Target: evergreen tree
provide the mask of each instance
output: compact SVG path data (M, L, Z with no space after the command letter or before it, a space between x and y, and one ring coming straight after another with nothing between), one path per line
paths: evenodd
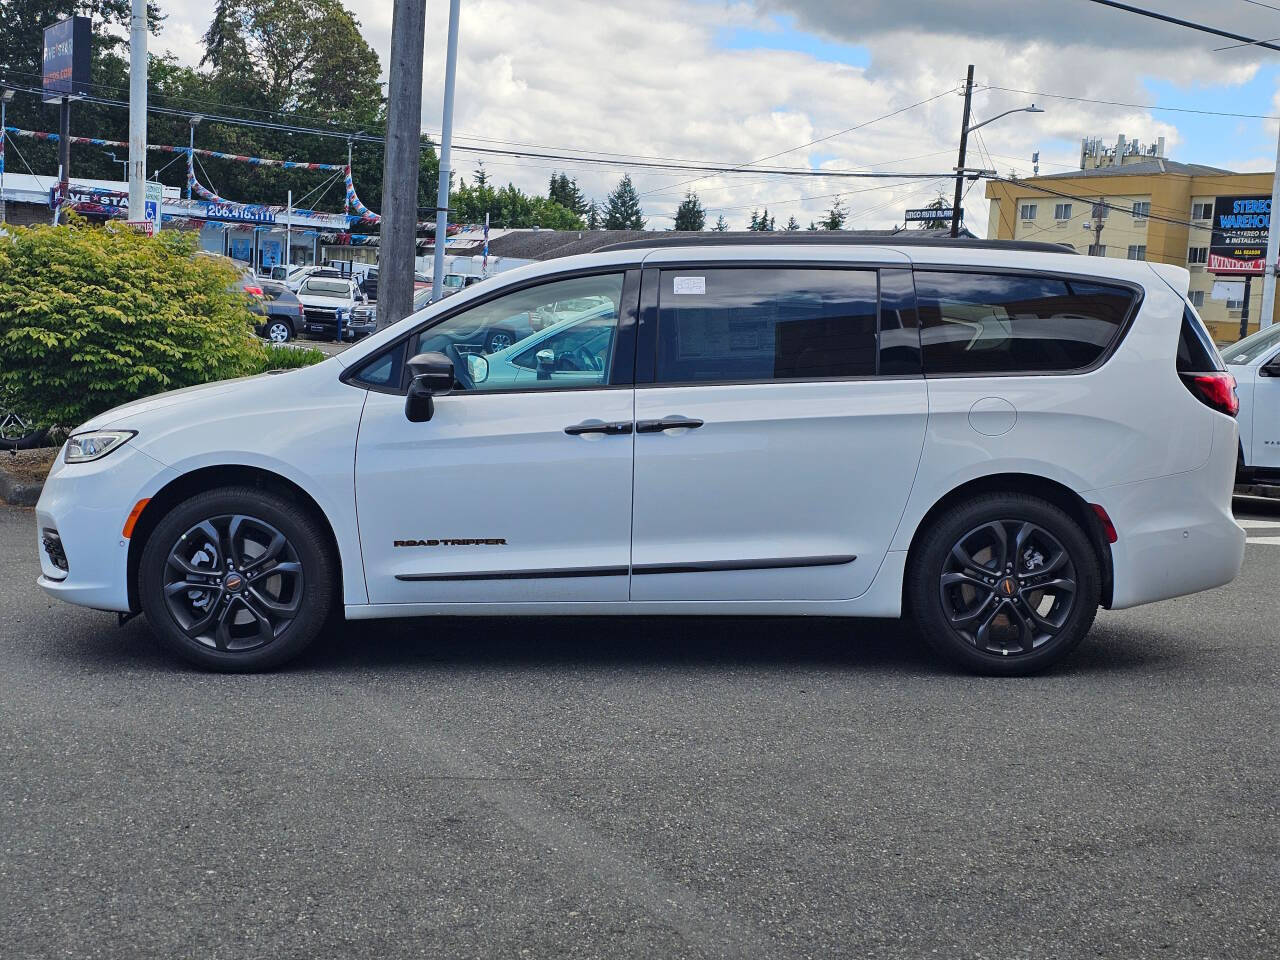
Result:
M592 231L601 229L601 217L598 204L592 199L589 204L586 220L587 229Z
M588 213L588 203L576 183L576 179L570 179L566 173L552 173L549 184L548 199L570 210L576 214L581 215Z
M790 216L786 225L785 230L789 232L800 230L800 225L794 216Z
M474 173L474 186L481 189L487 187L489 180L488 174L484 167L483 161L480 161Z
M820 223L821 228L827 230L839 230L843 228L848 216L848 211L842 206L840 198L837 196L828 212Z
M646 225L637 192L628 174L621 179L615 190L609 194L605 209L604 228L612 230L644 230Z
M753 208L750 218L748 229L750 231L755 231L759 230L759 212Z
M674 229L678 231L702 231L705 227L706 217L704 209L697 195L690 190L678 207L675 216Z
M711 228L715 232L728 232L728 225L723 216L724 215L719 215L716 224Z
M819 229L815 222L811 220L807 228L805 228L809 231L816 231Z

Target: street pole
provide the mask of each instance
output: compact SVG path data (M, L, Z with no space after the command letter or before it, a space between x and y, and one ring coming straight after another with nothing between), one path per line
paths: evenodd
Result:
M1280 135L1278 135L1276 169L1273 180L1266 260L1264 267L1262 303L1259 320L1261 329L1270 326L1273 322L1276 294L1276 273L1277 259L1280 254L1280 225L1277 221L1277 214L1280 210Z
M1100 200L1093 204L1092 209L1094 225L1094 241L1093 248L1096 252L1091 255L1103 256L1101 249L1100 239L1104 225L1104 215L1106 211L1106 206L1104 202Z
M1249 308L1250 304L1252 275L1245 275L1244 288L1239 336L1240 339L1244 339L1248 334Z
M13 89L0 89L0 226L6 222L6 216L4 186L5 158L5 142L7 138L7 106L13 97Z
M130 39L129 130L128 187L129 220L144 220L146 201L147 103L148 52L147 47L147 0L132 0Z
M67 195L70 176L70 114L71 98L65 95L60 98L59 135L59 150L60 184L64 201Z
M953 239L959 236L960 212L963 197L964 169L966 161L967 139L970 127L971 105L974 77L974 65L970 64L967 71L964 95L963 117L958 156L954 203L950 235Z
M389 73L389 105L385 140L380 232L378 329L383 328L409 315L412 310L418 180L421 146L422 75L426 11L426 0L394 0Z
M285 279L288 280L288 269L291 264L291 232L292 210L292 192L291 188L287 193L286 237L286 246L284 263L285 269Z
M445 84L441 136L432 286L432 301L440 300L442 292L447 227L449 216L449 200L451 168L451 144L458 33L460 13L460 0L450 0L450 16L448 32Z

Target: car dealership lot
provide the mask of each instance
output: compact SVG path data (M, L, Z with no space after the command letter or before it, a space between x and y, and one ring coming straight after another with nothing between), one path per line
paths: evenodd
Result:
M887 957L1268 956L1275 951L1280 840L1275 788L1280 727L1280 505L1238 501L1251 532L1244 571L1233 585L1205 594L1123 612L1102 612L1090 640L1062 669L1027 680L974 679L941 666L899 623L791 619L431 620L344 625L287 671L254 677L200 674L160 653L141 618L117 630L114 616L57 604L39 592L31 512L0 507L0 715L5 733L0 760L0 939L10 957L275 956Z

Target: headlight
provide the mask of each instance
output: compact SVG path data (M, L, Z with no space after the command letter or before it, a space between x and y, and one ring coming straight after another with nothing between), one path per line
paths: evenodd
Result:
M65 463L82 463L101 459L136 435L136 431L121 431L103 430L83 433L71 436L68 440L65 455Z

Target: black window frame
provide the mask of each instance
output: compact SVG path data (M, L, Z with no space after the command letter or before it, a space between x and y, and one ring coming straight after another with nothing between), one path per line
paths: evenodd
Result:
M486 296L477 296L409 329L390 343L341 373L338 381L365 390L397 396L406 396L411 377L407 365L408 344L423 332L465 312L514 293L555 282L599 276L624 275L619 306L617 332L610 370L610 382L606 384L570 384L537 388L464 391L476 395L526 394L590 390L629 389L634 386L634 361L641 280L639 263L631 262L542 275L520 283L486 289ZM360 372L378 362L391 351L399 354L392 362L400 367L400 381L391 387L361 381Z
M911 265L907 263L810 261L806 260L713 260L668 262L644 267L641 289L635 375L635 387L686 387L740 385L769 385L921 378L919 324ZM683 381L658 381L657 370L660 293L663 273L683 273L695 270L825 270L875 274L877 296L876 309L876 368L874 373L831 377L763 378ZM890 301L898 314L914 321L913 369L890 373L882 372L887 348L883 341L887 274L889 275ZM897 358L894 365L902 366L904 360Z
M927 379L963 379L1004 377L1066 377L1087 375L1104 366L1116 352L1127 336L1144 302L1146 290L1141 284L1127 280L1066 271L1044 270L1025 268L946 264L925 264L915 263L912 273L955 273L1043 278L1120 287L1131 291L1135 296L1129 309L1111 342L1095 362L1087 366L1068 370L1023 370L931 373L925 365L923 375ZM923 366L923 324L917 318L917 326L921 339L921 360ZM917 309L920 300L917 294Z

